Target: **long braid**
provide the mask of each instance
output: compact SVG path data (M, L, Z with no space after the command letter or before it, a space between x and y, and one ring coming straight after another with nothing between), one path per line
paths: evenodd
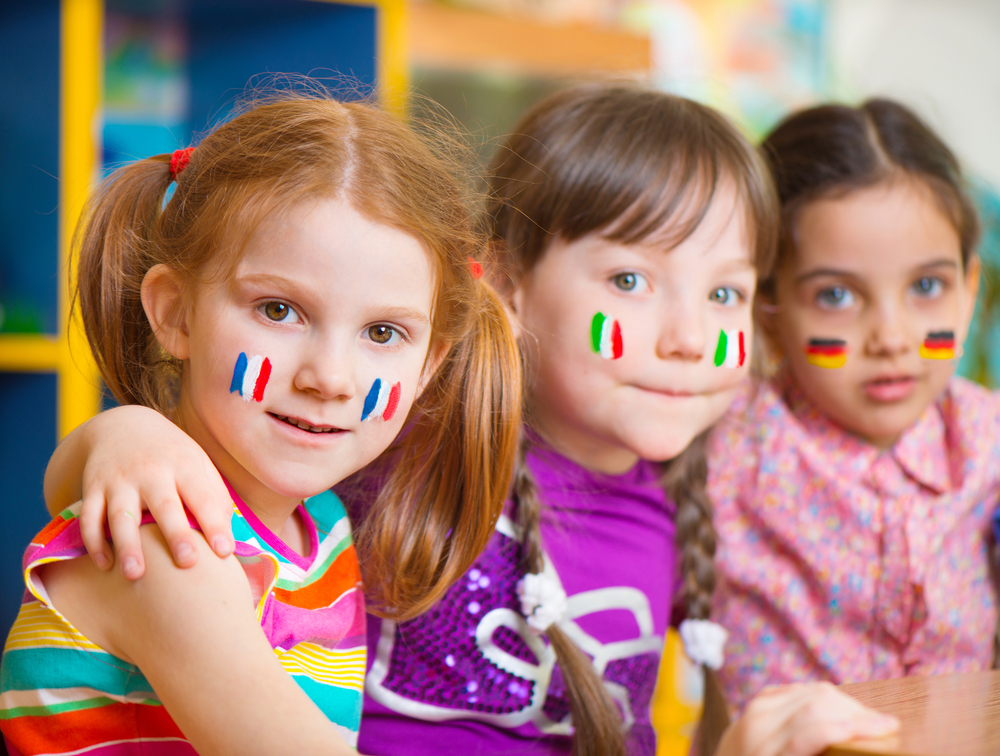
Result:
M675 459L664 465L663 485L668 495L676 504L676 541L681 551L682 599L688 619L709 619L712 595L717 584L714 560L717 546L717 536L713 523L713 508L707 493L707 462L705 450L708 430L700 435ZM704 707L699 728L699 756L713 756L723 732L730 722L728 707L715 671L703 666L705 685Z
M551 624L545 631L560 667L568 696L574 732L572 746L574 756L625 756L625 741L622 719L617 706L609 696L591 661L556 624ZM515 464L513 479L513 493L517 502L517 521L521 538L522 551L521 566L523 572L538 574L544 569L544 554L542 548L540 526L541 504L537 494L537 485L526 463L529 442L522 437Z

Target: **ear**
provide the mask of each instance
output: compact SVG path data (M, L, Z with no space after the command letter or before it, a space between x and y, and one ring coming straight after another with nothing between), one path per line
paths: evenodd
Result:
M512 298L518 282L521 277L515 263L501 242L494 240L489 243L488 247L486 271L486 278L508 307L512 307Z
M151 268L144 276L141 287L141 298L144 310L157 340L166 352L178 360L186 360L189 356L189 331L187 321L187 310L182 293L181 278L177 271L163 264L159 264Z
M982 267L980 259L978 255L972 254L966 266L964 285L966 296L965 305L964 303L965 310L962 314L962 329L963 340L968 331L969 327L975 308L979 287Z

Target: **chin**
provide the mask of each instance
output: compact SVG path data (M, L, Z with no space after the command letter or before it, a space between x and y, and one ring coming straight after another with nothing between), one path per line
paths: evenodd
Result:
M641 458L653 462L666 462L676 457L686 449L694 438L694 434L688 435L678 435L674 433L667 436L661 436L653 438L640 439L635 443L629 445L630 449Z

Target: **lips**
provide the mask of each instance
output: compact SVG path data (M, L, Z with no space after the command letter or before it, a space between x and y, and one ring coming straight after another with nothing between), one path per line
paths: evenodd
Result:
M340 432L343 430L336 427L325 425L316 426L308 423L300 419L288 416L282 416L271 412L273 417L295 427L308 432L318 434L327 434Z
M900 401L909 397L915 389L917 382L915 378L908 376L888 376L875 379L864 384L864 390L869 397L880 402L893 402Z

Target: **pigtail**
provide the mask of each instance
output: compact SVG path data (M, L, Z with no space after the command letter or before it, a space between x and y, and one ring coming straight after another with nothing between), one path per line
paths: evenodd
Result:
M105 180L88 203L74 242L78 263L78 278L74 296L78 302L85 331L105 384L119 403L142 404L164 412L169 408L169 388L162 379L163 367L169 360L158 345L142 305L140 293L143 278L154 262L152 242L166 191L172 180L169 155L158 155L118 169Z
M434 376L412 411L414 419L395 448L389 451L374 475L386 475L375 502L365 516L356 541L366 567L365 580L374 610L399 621L425 612L468 568L492 536L509 488L521 414L521 365L516 338L498 295L486 282L475 280L463 265L471 308L463 333L449 348Z
M706 620L710 617L712 595L716 585L715 556L717 545L717 535L713 523L713 508L707 493L708 468L705 449L708 430L694 439L680 455L664 465L663 485L668 496L676 504L676 542L681 552L681 565L682 588L680 597L687 619ZM714 756L723 732L730 723L728 707L716 671L702 664L704 675L704 705L698 733L698 753L702 756Z
M569 701L574 733L572 740L574 756L622 756L626 753L622 718L617 706L608 694L591 661L557 624L552 624L545 631L560 668ZM521 571L526 574L540 574L545 566L540 531L540 515L541 505L537 495L537 486L526 462L528 442L522 439L518 452L513 481L513 493L517 503L517 520L522 544Z

